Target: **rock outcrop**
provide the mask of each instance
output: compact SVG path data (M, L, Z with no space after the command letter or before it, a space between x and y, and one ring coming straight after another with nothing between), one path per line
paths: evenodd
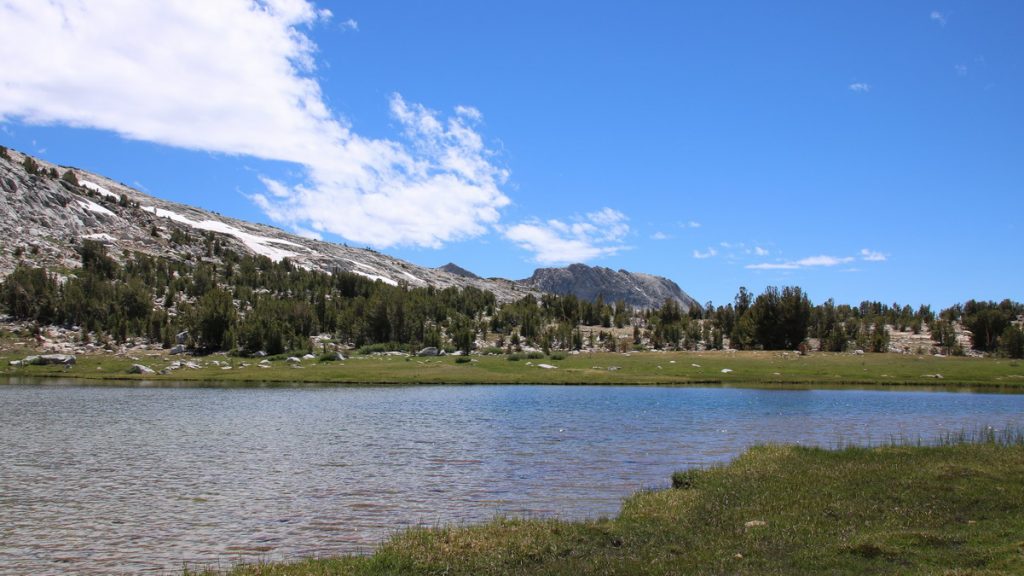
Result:
M530 278L519 282L537 291L566 295L573 294L582 299L593 301L601 296L608 304L622 299L629 305L640 308L659 308L668 299L675 300L685 311L700 305L674 282L666 278L647 274L629 272L625 270L616 271L605 267L594 267L581 264L573 264L564 268L544 268L536 270Z

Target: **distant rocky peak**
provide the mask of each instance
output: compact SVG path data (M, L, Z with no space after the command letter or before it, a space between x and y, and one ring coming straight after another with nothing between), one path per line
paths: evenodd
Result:
M447 272L456 276L467 278L479 279L480 277L472 272L461 267L451 262L448 263L436 269Z
M571 294L590 301L596 300L599 296L607 302L622 300L632 306L640 308L659 308L668 299L676 301L682 309L687 310L699 304L673 281L663 277L640 273L636 273L621 269L616 271L606 267L590 266L580 263L575 263L562 268L541 268L536 270L530 278L520 282L538 291L566 295Z

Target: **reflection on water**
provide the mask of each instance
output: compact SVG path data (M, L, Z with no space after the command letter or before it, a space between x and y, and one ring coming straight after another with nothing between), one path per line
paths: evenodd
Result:
M622 499L641 488L666 486L674 470L726 461L753 443L782 442L824 445L889 441L891 437L915 438L984 425L1024 425L1024 396L915 392L772 390L709 388L503 386L374 387L274 389L105 388L0 385L0 574L155 572L180 570L183 562L226 564L242 559L276 559L368 551L394 531L406 526L478 522L499 514L577 518L616 514Z

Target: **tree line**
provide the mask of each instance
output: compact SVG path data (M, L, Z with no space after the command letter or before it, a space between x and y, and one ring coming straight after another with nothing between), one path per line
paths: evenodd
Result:
M326 335L334 342L368 350L413 350L426 346L469 352L483 342L497 345L493 351L509 352L529 346L550 350L610 349L723 349L806 350L814 338L820 350L837 352L855 349L885 353L891 344L889 327L919 333L927 329L938 348L949 354L962 353L953 328L958 321L971 332L973 349L1020 358L1024 355L1024 337L1017 319L1024 311L1022 304L1008 300L997 303L972 300L935 313L928 307L865 301L856 307L828 300L815 306L799 286L767 287L760 295L741 288L732 302L717 307L711 302L685 310L673 299L653 310L634 309L622 302L588 301L572 295L527 295L513 302L499 303L492 293L471 287L442 289L388 284L338 269L330 273L303 269L286 260L274 262L264 256L243 256L225 247L211 232L196 238L181 232L174 243L202 243L209 258L194 263L132 252L115 261L100 242L84 240L78 248L81 266L62 277L22 263L0 284L0 304L9 316L43 325L80 326L83 334L120 342L139 337L171 347L183 339L196 350L277 353L311 350L311 336Z

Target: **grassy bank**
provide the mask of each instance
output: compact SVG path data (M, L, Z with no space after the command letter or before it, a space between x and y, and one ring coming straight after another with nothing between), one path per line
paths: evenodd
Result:
M23 358L29 351L0 353L0 376L56 376L97 380L134 380L206 383L261 383L498 384L608 384L667 385L712 384L747 386L813 385L818 386L888 386L919 385L937 387L975 387L1005 390L1024 389L1024 361L993 358L939 357L889 354L850 354L816 353L805 356L779 352L647 352L629 354L603 353L572 355L559 359L546 358L510 360L505 356L472 356L472 361L459 363L456 357L425 358L393 356L357 356L344 361L306 360L295 366L282 359L271 360L268 367L260 367L257 360L215 355L197 358L168 356L164 353L136 354L133 358L111 355L80 356L75 367L47 366L9 367L9 360ZM127 374L132 364L140 363L159 371L178 359L199 363L199 369L181 368L167 374ZM542 368L537 365L546 364L556 368Z
M618 518L583 522L544 520L497 520L481 526L414 530L396 536L371 556L316 560L236 568L235 575L349 574L354 575L417 574L482 575L599 574L1024 574L1024 446L1018 436L1005 443L992 442L928 447L853 448L835 451L787 446L755 447L727 466L675 474L676 489L639 493L626 501Z

